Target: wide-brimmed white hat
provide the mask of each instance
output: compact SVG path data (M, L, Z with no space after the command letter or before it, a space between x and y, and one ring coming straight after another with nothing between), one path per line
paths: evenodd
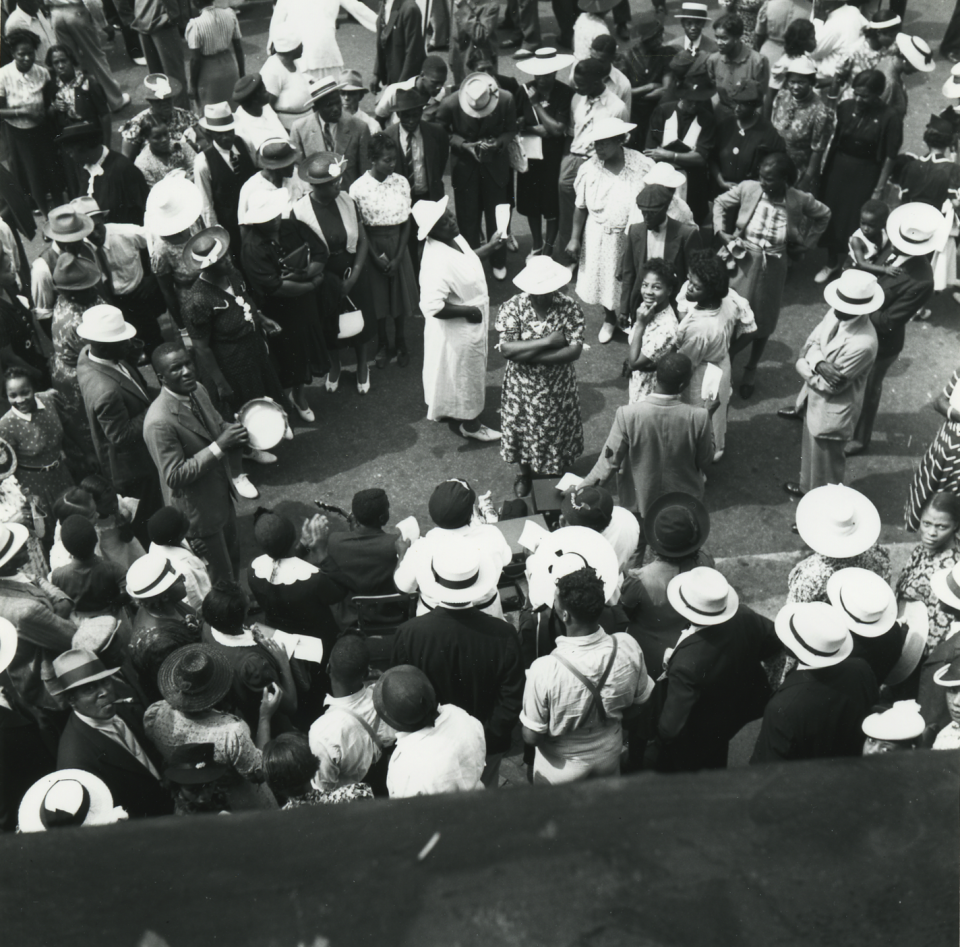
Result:
M161 594L168 589L179 579L181 574L177 567L163 555L150 552L138 559L129 567L126 577L126 590L132 597L140 599L151 598Z
M944 249L950 230L951 222L936 208L929 204L921 202L910 202L899 206L890 212L886 226L886 231L892 245L902 253L914 256L921 256Z
M694 624L704 626L716 625L727 621L735 615L739 606L739 596L720 572L709 567L698 567L673 578L667 586L667 598L674 610Z
M570 573L586 566L592 567L603 583L606 603L612 605L619 601L619 592L622 579L616 552L607 539L593 529L581 526L566 526L546 535L534 554L528 557L526 567L531 607L535 610L543 606L553 606L556 590L556 582L559 577Z
M780 610L775 620L775 630L781 641L790 652L796 656L801 664L811 668L826 668L837 664L849 656L853 648L853 638L844 621L843 615L832 605L822 602L789 603Z
M856 269L849 269L842 272L839 278L827 284L824 290L824 299L835 310L852 315L859 315L871 313L880 309L884 302L884 293L875 275Z
M99 654L108 647L115 637L120 626L119 620L111 614L91 616L81 619L72 639L72 648L76 650L85 650L95 654Z
M592 142L628 135L637 127L634 123L626 122L619 118L612 116L603 116L594 121L589 137Z
M946 97L952 99L960 99L960 63L956 63L951 69L950 75L942 87L942 94Z
M418 226L418 240L425 240L436 223L445 214L449 198L447 194L438 201L420 200L413 205L412 212L414 219Z
M87 771L76 769L64 769L49 774L43 777L27 790L21 802L18 815L18 826L21 833L46 831L51 828L71 826L86 826L109 825L128 817L123 808L115 807L111 792L101 778Z
M709 21L708 5L706 3L686 1L681 4L681 10L675 17L679 19L695 19Z
M952 567L936 573L930 578L930 588L940 601L954 609L960 610L960 562Z
M931 72L935 69L935 65L932 50L928 43L921 37L900 32L895 37L896 44L903 57L916 69L921 72Z
M134 337L137 333L136 328L125 321L122 311L117 307L107 304L99 304L88 309L83 313L81 322L76 331L79 337L89 341L109 343L126 341Z
M925 651L929 633L929 618L926 603L918 601L902 601L899 606L897 619L906 629L906 635L899 659L889 673L884 683L891 686L901 683L911 675L918 665Z
M257 191L251 196L243 213L243 219L239 222L245 225L255 225L269 222L282 215L288 210L290 202L289 194L284 187L269 191L263 190Z
M213 132L232 130L236 127L233 113L227 101L204 105L203 114L197 123L202 127Z
M805 75L816 75L817 71L817 66L813 59L807 55L802 55L794 57L788 57L786 65L786 74Z
M876 740L895 742L914 740L921 736L926 725L920 711L920 704L915 700L895 701L890 708L884 711L871 714L863 720L862 729L865 735Z
M520 272L513 279L514 284L524 292L534 295L543 295L558 291L569 283L572 278L571 270L555 261L549 257L540 255L531 258Z
M18 638L16 628L8 619L0 617L0 672L4 671L12 662L17 650Z
M673 166L665 162L657 162L644 178L644 185L658 184L665 187L676 189L682 186L687 180L685 174Z
M859 555L871 547L879 537L881 526L880 515L873 503L858 491L841 484L828 484L809 491L798 503L796 521L798 532L804 543L816 552L828 557L844 559Z
M161 236L170 236L185 231L200 218L203 208L202 194L196 184L181 174L174 172L163 178L152 187L147 197L145 212L145 218L148 228Z
M556 73L574 64L575 58L572 54L559 53L555 48L545 47L535 51L534 55L516 63L518 69L529 75L538 76Z
M28 529L24 525L17 523L0 524L0 566L5 565L25 544L29 535Z
M461 109L468 115L475 118L481 118L490 114L496 109L499 98L499 88L495 79L491 76L485 73L476 72L469 75L461 83L458 94L458 98Z
M893 590L881 577L866 569L850 567L836 571L827 581L826 589L828 601L844 615L849 630L863 637L879 637L891 629L896 621L897 603Z
M303 44L303 40L298 28L288 21L278 28L271 38L271 42L276 53L287 53L293 51Z
M484 603L496 594L500 568L491 556L482 554L477 545L466 537L455 535L440 538L434 548L430 571L417 579L423 595L443 607L461 609Z

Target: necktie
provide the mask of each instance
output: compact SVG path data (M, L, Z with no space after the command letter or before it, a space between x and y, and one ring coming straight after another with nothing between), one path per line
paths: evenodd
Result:
M238 152L232 148L229 153L230 165L234 173L239 173L240 167L240 157Z
M838 332L841 324L839 320L837 322L830 331L826 340L825 347L829 346L830 342L834 339Z
M199 401L196 396L195 392L191 392L188 397L192 411L200 424L204 429L211 440L216 440L215 436L211 432L204 415L200 407Z
M110 722L113 731L120 739L129 752L156 778L160 778L157 771L125 721L118 716L114 716Z
M322 123L322 131L326 149L329 153L335 151L333 137L330 131L330 126L326 123Z
M96 246L96 255L103 279L103 287L106 291L107 295L112 298L116 295L109 265L103 246Z
M404 153L407 171L407 175L412 187L415 180L415 171L412 146L413 136L408 133L406 140L406 144Z

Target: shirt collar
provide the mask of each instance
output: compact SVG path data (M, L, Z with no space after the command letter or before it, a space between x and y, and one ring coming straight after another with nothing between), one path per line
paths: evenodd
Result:
M109 154L109 150L105 144L102 148L100 157L93 163L84 165L84 169L91 173L95 169L102 171L102 167L105 160Z
M225 647L251 647L257 644L252 629L245 627L240 635L232 635L221 632L211 627L210 630L213 640Z
M31 414L26 414L11 405L10 409L14 414L16 416L26 421L31 422L33 415ZM39 396L35 396L35 399L38 411L44 410L44 406Z
M363 702L367 694L367 687L360 687L362 688L353 694L340 697L335 697L329 694L324 698L324 706L343 707L352 706Z
M183 404L190 405L191 401L189 395L181 395L173 391L164 385L161 385L161 393L165 393L170 397Z
M117 719L116 715L111 716L108 720L103 720L92 718L82 714L74 709L74 712L81 722L94 729L114 732L116 728L114 723Z
M670 394L653 392L647 395L647 400L653 400L657 403L662 404L680 403L682 397L678 394Z
M233 146L229 149L224 149L217 141L212 141L214 148L225 158L229 160L230 156L236 152L236 146Z
M558 636L556 640L556 647L566 649L583 649L588 648L604 640L609 635L600 627L596 632L585 636Z
M89 351L87 353L89 360L95 363L105 365L111 367L119 367L119 362L116 360L109 360L96 356Z

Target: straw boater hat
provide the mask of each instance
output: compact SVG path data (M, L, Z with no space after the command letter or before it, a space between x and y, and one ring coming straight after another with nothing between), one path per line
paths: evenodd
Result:
M574 64L576 58L571 54L559 53L554 47L544 47L535 51L533 55L524 60L517 62L517 68L528 75L537 76L554 74Z
M49 829L76 826L109 825L128 817L122 808L115 807L111 792L102 779L91 773L77 769L64 769L46 775L29 788L21 801L18 817L18 827L21 833L43 832Z
M708 7L706 3L694 2L687 1L682 3L680 13L676 14L676 18L681 19L696 19L705 21L709 21Z
M126 590L135 599L144 599L156 597L172 587L180 577L180 572L172 562L161 554L152 552L138 558L129 568L126 575Z
M173 79L162 73L151 73L144 78L143 83L147 91L145 96L147 101L163 101L176 97L180 92L182 88L181 84L177 79Z
M436 719L438 703L435 691L426 674L417 667L410 665L398 665L387 670L375 683L373 689L373 702L378 715L387 725L399 732L414 732L430 724Z
M201 127L214 132L233 130L236 126L234 117L228 102L221 102L204 105L203 114L198 123Z
M8 619L0 617L0 672L4 671L12 662L16 653L18 642L18 638L16 628Z
M77 687L119 674L119 668L108 669L93 651L82 649L72 649L61 654L54 658L52 664L55 677L47 682L47 688L53 696L59 696Z
M537 256L531 258L520 272L513 279L514 284L521 290L532 295L546 295L560 290L571 281L572 275L569 268L557 263L547 256Z
M915 740L921 736L926 725L920 711L920 704L915 700L895 701L890 708L884 711L871 714L865 718L862 724L863 733L872 739L890 742L902 742Z
M886 231L892 245L902 253L913 256L921 256L943 249L949 236L951 222L933 206L922 202L910 202L899 206L890 212L886 226Z
M842 559L859 555L871 547L879 538L881 523L878 511L869 499L854 489L840 484L830 484L812 489L802 497L797 507L796 522L800 538L814 551L828 557Z
M20 550L26 542L29 536L29 532L26 527L18 523L0 524L0 568L10 561Z
M162 236L171 236L185 231L200 218L203 210L203 200L201 192L195 183L182 175L172 174L163 178L152 187L146 201L145 216L147 228Z
M697 552L707 540L710 530L709 515L703 503L694 497L681 492L672 492L660 495L649 507L643 521L644 533L647 543L655 553L667 558L683 558Z
M956 63L951 69L951 74L945 82L942 88L942 94L949 99L960 99L960 63Z
M419 200L413 205L412 214L418 226L417 240L425 240L434 226L445 213L449 198L447 194L440 201Z
M863 637L879 637L891 629L897 619L897 604L895 595L887 582L873 572L860 568L845 568L837 571L827 580L826 591L829 602L842 613L850 631Z
M109 343L126 341L136 336L137 332L136 328L125 321L122 311L117 307L107 304L101 304L87 309L83 314L81 322L76 331L79 337L89 341Z
M960 610L960 562L957 565L934 574L930 580L930 587L939 600L953 609Z
M347 163L344 157L335 153L323 152L317 152L307 157L298 167L298 174L302 182L310 184L323 184L338 181L342 175Z
M174 709L187 712L198 712L211 708L227 694L233 682L233 668L225 656L218 650L206 644L190 644L176 650L167 657L158 672L157 685L163 697Z
M494 78L485 73L476 72L469 75L462 81L458 94L458 99L461 109L469 116L476 118L482 118L490 114L496 109L499 98L499 88Z
M892 686L903 682L913 673L924 653L929 635L929 618L926 605L923 601L904 601L899 604L897 621L906 628L906 635L899 659L883 683Z
M674 610L695 625L710 626L724 623L735 615L739 606L739 596L720 572L709 567L698 567L673 578L667 586L667 598Z
M831 605L821 602L791 603L781 609L775 620L775 630L781 641L790 652L796 656L802 665L811 668L825 668L838 664L851 654L853 647L853 638L845 624L843 615Z
M94 197L87 195L82 195L73 199L69 202L69 206L73 207L78 213L86 216L92 218L96 216L105 215L106 211L102 210Z
M339 94L342 88L341 84L336 79L331 76L326 76L310 82L308 87L309 101L311 105L315 105L319 101L333 94Z
M879 310L884 305L884 293L875 275L856 269L844 270L839 278L827 284L824 290L824 298L833 309L851 315L862 315Z
M0 437L0 481L12 476L16 471L18 463L15 451L9 443Z
M489 556L482 556L478 548L465 537L454 535L442 536L435 547L430 572L421 578L419 584L424 596L437 602L439 606L454 609L469 608L476 604L486 603L496 593L500 569Z
M637 127L634 123L626 122L614 116L602 116L593 123L590 137L593 142L628 135Z
M935 68L932 50L927 42L921 37L900 32L896 36L895 41L901 55L916 69L921 72L932 72Z
M198 273L217 262L227 254L230 243L230 237L228 231L218 225L201 231L189 239L183 248L182 257L185 265L191 273Z
M46 236L60 244L79 242L84 240L94 229L94 223L87 215L71 204L67 204L52 209L49 213L47 223L43 229Z
M556 590L556 579L586 566L592 567L603 583L605 599L609 605L618 602L621 578L617 556L609 541L593 529L582 526L565 526L548 534L527 561L526 572L529 584L529 597L532 608L536 609L545 605L552 606Z
M241 223L248 226L253 225L263 224L282 216L289 209L289 195L285 188L280 188L270 191L257 191L250 199L244 211Z
M665 162L657 162L644 178L644 185L658 184L675 190L686 183L686 176L675 167Z

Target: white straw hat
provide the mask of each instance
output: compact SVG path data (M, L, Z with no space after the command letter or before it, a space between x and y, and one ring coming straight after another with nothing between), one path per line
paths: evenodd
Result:
M883 683L892 686L901 683L911 675L918 665L925 651L929 633L929 617L925 603L920 601L903 601L899 606L897 619L906 629L906 635L899 659Z
M519 70L533 76L538 76L556 73L574 64L576 58L571 54L559 53L555 48L545 47L535 51L534 55L524 60L519 61L515 64Z
M694 624L702 626L709 626L724 623L735 615L739 606L739 596L720 572L709 567L698 567L675 576L667 586L667 598L674 610Z
M445 607L460 609L484 603L496 594L500 569L491 556L482 554L476 544L464 536L452 535L440 539L435 547L429 572L418 578L418 583L425 596Z
M163 178L152 187L147 197L145 212L146 227L161 236L170 236L185 231L200 218L203 208L202 194L196 184L181 174L172 173Z
M174 564L165 557L157 553L148 553L135 561L129 568L126 577L127 592L134 598L142 599L155 597L170 588L180 578L180 573Z
M942 88L942 94L946 97L952 99L960 99L960 63L956 63L951 69L951 74L945 82Z
M29 536L29 532L26 527L19 523L0 524L0 566L5 565L25 544Z
M136 336L137 332L136 328L125 321L122 311L117 307L107 304L99 304L84 311L81 322L76 331L79 337L89 341L109 343L126 341Z
M263 224L283 215L289 208L290 203L289 194L284 187L269 191L265 190L258 190L251 196L243 213L243 219L239 222L245 225Z
M46 775L31 786L24 795L19 808L18 825L20 832L29 833L73 825L83 826L109 825L128 817L123 808L115 807L111 792L101 778L87 771L76 769L64 769Z
M849 630L858 635L869 638L881 636L891 629L896 622L897 604L893 590L881 577L866 569L851 567L836 571L827 581L826 590L829 602L843 614Z
M709 21L708 5L706 3L686 1L681 4L681 10L675 17L679 19L695 19Z
M477 72L467 76L461 84L458 94L458 99L461 109L468 115L475 118L482 118L490 114L496 109L499 98L499 88L495 79L486 73Z
M555 596L557 578L587 565L594 569L604 585L604 593L608 604L617 604L622 578L616 553L607 539L593 529L581 526L565 526L548 534L538 547L535 553L528 557L526 567L531 608L536 609L545 605L552 606Z
M884 302L884 293L875 275L856 269L849 269L842 272L839 278L827 284L824 290L824 299L835 310L852 315L859 315L871 313L880 309Z
M844 616L831 605L823 602L789 603L781 609L775 620L775 629L778 636L787 649L798 658L801 664L811 668L826 668L837 664L849 656L853 648L853 638L844 621Z
M687 180L685 174L673 166L665 162L657 162L644 178L644 185L658 184L665 187L676 189L682 186Z
M0 673L10 665L14 658L16 653L18 642L18 638L16 628L8 619L0 617Z
M930 588L941 602L955 609L960 610L960 562L952 567L934 574L930 579Z
M413 205L412 212L414 219L418 226L418 240L425 240L436 223L445 214L449 198L447 194L440 201L419 200Z
M203 114L197 123L202 127L213 132L233 130L236 126L234 117L228 101L204 105Z
M634 123L626 122L614 116L603 116L594 121L590 134L590 140L595 142L599 140L603 140L628 135L637 127Z
M950 231L951 221L932 205L922 202L910 202L899 206L890 212L886 226L886 231L892 245L901 252L913 256L921 256L944 249Z
M920 704L914 700L895 701L890 708L884 711L871 714L865 718L862 724L863 733L871 739L895 742L914 740L921 736L926 726L924 719L920 713Z
M567 285L572 279L571 269L556 262L550 257L540 255L531 258L513 280L514 284L524 292L534 295L543 295L555 292Z
M828 484L809 491L798 503L796 520L799 536L814 551L828 557L844 559L859 555L871 547L879 537L881 526L880 516L874 504L864 495L849 487L837 484Z
M907 61L916 69L921 72L931 72L935 69L935 65L932 50L928 43L921 37L900 32L896 36L895 41L900 52Z

